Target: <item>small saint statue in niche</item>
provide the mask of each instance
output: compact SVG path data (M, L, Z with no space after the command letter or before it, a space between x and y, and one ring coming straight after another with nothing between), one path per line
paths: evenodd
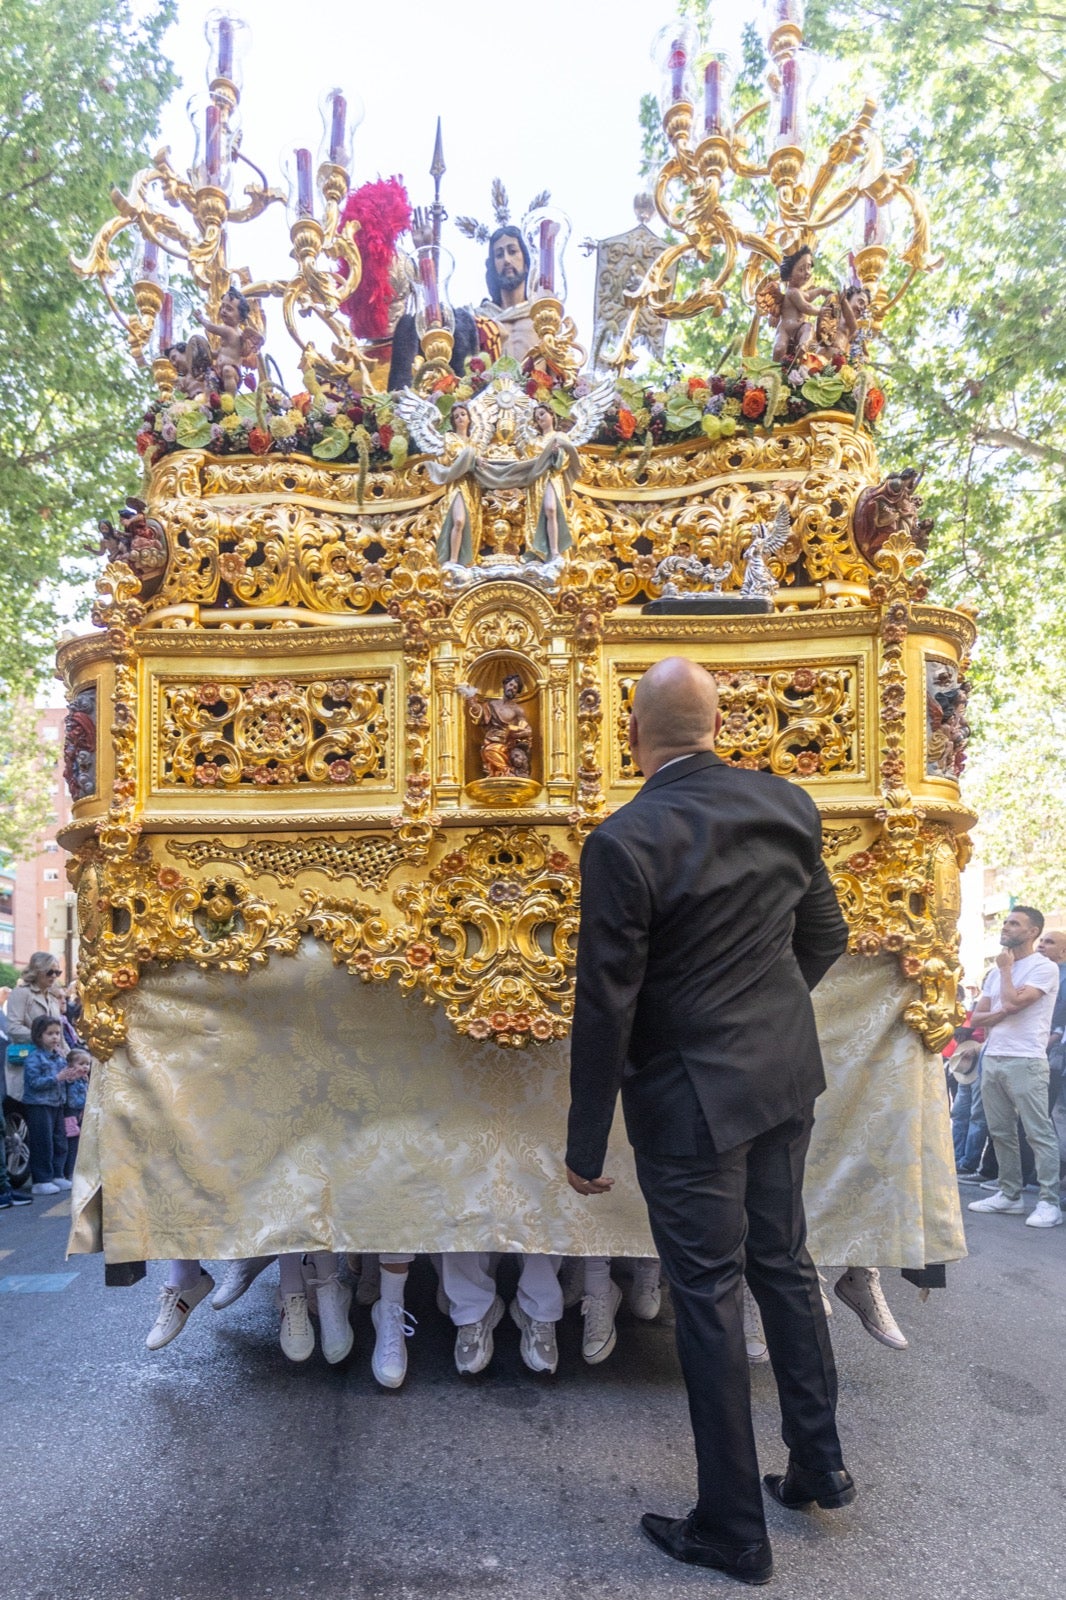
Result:
M480 749L482 768L487 778L530 778L532 761L533 729L526 716L520 701L524 686L520 675L513 673L503 677L501 697L484 698L469 684L458 685L458 691L467 703L469 714L473 722L484 728Z

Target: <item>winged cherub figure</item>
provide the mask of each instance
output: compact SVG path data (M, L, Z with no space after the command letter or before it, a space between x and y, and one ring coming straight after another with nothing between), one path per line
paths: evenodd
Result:
M464 401L457 401L452 407L447 431L442 430L442 419L436 404L406 388L397 397L396 408L419 448L439 458L428 467L430 478L437 484L452 488L437 544L438 557L444 565L470 567L480 543L481 499L480 488L473 475L478 456L471 438L471 409Z
M249 323L251 308L249 301L236 288L230 287L222 298L219 310L219 323L211 323L199 309L196 316L202 327L219 341L213 362L221 391L232 396L237 394L242 380L243 368L255 369L263 338Z
M800 356L813 339L818 308L815 302L831 296L833 292L830 288L808 288L813 272L813 253L809 246L804 246L782 258L780 270L781 284L776 321L771 315L771 322L777 329L772 355L774 360L783 364L790 364Z

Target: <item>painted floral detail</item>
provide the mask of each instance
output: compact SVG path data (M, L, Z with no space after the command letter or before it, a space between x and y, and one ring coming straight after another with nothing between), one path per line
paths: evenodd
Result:
M352 776L352 766L350 761L343 758L332 760L328 765L328 770L331 781L338 783L348 782Z
M221 770L214 762L206 762L195 767L196 781L207 786L213 785L221 779Z

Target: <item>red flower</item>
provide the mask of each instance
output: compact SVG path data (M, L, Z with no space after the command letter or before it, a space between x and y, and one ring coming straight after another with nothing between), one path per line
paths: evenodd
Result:
M880 389L872 388L867 396L864 409L865 419L870 422L874 422L882 412L885 402L885 395Z
M136 436L135 443L139 455L144 456L147 452L157 441L154 432L150 430L142 430Z
M256 455L261 455L268 452L272 444L271 435L265 430L257 427L250 430L248 437L249 450Z
M832 364L835 370L839 371L843 367L845 359L844 356L838 353L832 357Z
M209 403L212 408L216 410L220 408L220 395L216 392L212 391L208 397Z
M754 420L762 416L766 409L767 397L766 391L761 388L753 388L746 392L741 403L741 408L744 416Z
M711 381L710 387L712 395L719 395L724 394L726 387L725 379L719 376L715 376Z
M360 425L364 420L365 413L363 408L360 404L356 403L348 408L346 414L349 420L355 425Z
M616 425L616 431L621 439L627 440L632 437L636 427L636 417L631 411L624 407L619 407Z
M391 426L387 424L381 424L379 430L379 439L380 447L384 450L388 449L393 437L393 430Z
M472 373L483 374L487 369L485 361L480 357L473 357L469 363L469 368Z
M707 380L696 376L691 376L688 381L688 393L690 398L695 398L699 392L708 388Z

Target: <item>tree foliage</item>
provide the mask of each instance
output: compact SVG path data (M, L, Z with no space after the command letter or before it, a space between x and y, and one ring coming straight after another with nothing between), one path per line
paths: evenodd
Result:
M22 688L45 665L54 642L53 587L99 515L129 484L132 426L138 411L137 390L96 287L77 283L68 263L69 251L81 252L109 209L111 185L125 185L143 157L175 80L160 52L160 38L176 11L171 0L145 6L128 0L4 0L0 85L0 381L5 399L0 410L0 684Z

